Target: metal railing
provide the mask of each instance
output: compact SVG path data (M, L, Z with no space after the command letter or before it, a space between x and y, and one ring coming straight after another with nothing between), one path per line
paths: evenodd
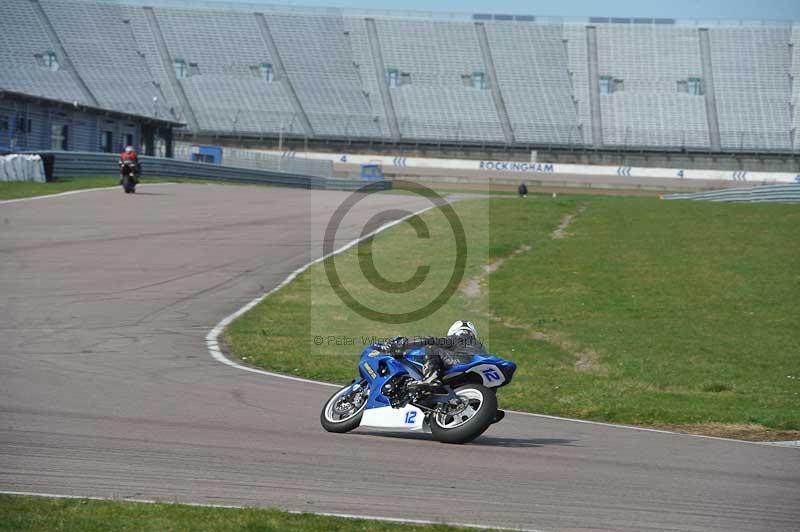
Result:
M682 194L673 194L662 196L666 200L686 200L699 201L755 203L769 202L782 203L800 203L800 183L796 184L765 185L743 188L737 188L724 190Z
M249 169L272 172L313 176L328 178L332 178L334 173L333 163L329 161L303 158L301 154L291 157L269 154L262 151L228 147L223 147L222 162L224 166L235 168ZM194 144L186 142L176 142L174 146L174 153L175 159L183 161L190 161Z
M275 185L299 188L331 190L355 190L368 183L360 179L343 179L274 171L239 168L165 158L141 156L142 177L177 178ZM54 160L53 175L55 179L70 177L104 175L115 175L118 171L118 156L113 154L85 152L49 151L30 152L45 156L52 156ZM372 187L386 190L391 189L391 180L369 181Z

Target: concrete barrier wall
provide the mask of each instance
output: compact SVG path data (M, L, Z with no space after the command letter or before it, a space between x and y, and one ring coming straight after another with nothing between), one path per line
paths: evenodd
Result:
M504 172L520 173L520 177L528 175L575 175L626 178L644 178L665 179L767 183L800 183L800 173L772 172L752 172L744 170L711 170L614 166L584 165L537 162L533 163L513 161L423 158L362 155L343 153L338 154L317 152L282 152L265 150L265 153L287 157L328 160L336 164L362 164L379 163L387 173L397 173L407 169L411 170L419 168L476 171L489 173Z

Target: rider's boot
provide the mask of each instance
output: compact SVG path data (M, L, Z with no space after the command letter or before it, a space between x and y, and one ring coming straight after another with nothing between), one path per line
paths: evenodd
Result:
M408 383L408 388L412 390L432 393L442 385L442 383L439 378L440 368L440 362L439 357L428 357L424 363L423 372L423 379L412 381Z

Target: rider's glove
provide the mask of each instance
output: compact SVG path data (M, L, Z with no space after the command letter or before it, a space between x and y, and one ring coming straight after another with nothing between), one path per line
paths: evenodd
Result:
M405 337L398 336L394 338L387 343L387 352L392 356L396 358L400 358L404 355L406 346L408 341Z

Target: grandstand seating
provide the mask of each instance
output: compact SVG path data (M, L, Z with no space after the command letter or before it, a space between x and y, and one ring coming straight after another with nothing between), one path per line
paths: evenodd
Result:
M794 26L792 29L792 39L793 47L791 72L790 77L792 81L792 104L793 114L792 118L793 146L794 150L800 150L800 26Z
M590 86L587 69L587 47L585 27L581 25L565 24L563 28L563 36L567 50L567 64L577 115L577 121L580 128L579 137L584 145L593 145L594 141L591 125L592 121L590 103Z
M622 87L609 94L600 95L604 144L615 146L654 146L676 148L685 147L706 148L710 145L704 98L700 95L691 95L687 92L678 92L678 81L693 77L702 78L702 72L698 32L696 28L648 24L598 24L597 31L599 75L622 80Z
M267 20L289 77L316 134L322 136L374 137L381 134L376 122L376 115L362 88L345 33L344 21L341 16L300 16L275 13L267 13Z
M723 148L752 150L769 149L791 149L790 84L789 44L791 40L791 30L788 26L746 27L719 27L710 29L712 61L722 144Z
M506 144L508 128L518 144L664 149L712 150L714 109L723 151L800 150L800 51L800 26L776 23L753 24L716 22L707 26L671 21L600 19L575 20L421 15L233 4L183 4L143 0L1 0L0 5L0 88L84 103L135 113L181 119L200 132L224 135L271 136L279 134L331 138ZM49 69L34 55L58 50L59 41L65 48L75 72L60 57L61 69ZM610 78L613 90L601 92L587 69L596 54L598 75ZM714 87L710 97L686 89L689 78L701 78L703 88ZM175 76L175 60L186 61L186 76ZM387 69L397 70L397 85L387 88ZM473 86L471 76L476 73L485 75L484 87ZM270 80L263 75L264 64L276 69ZM713 79L704 79L704 68L710 68ZM397 123L399 138L393 138L393 123ZM586 36L596 36L596 49Z
M86 104L91 103L84 96L79 86L69 72L63 68L54 71L37 64L34 54L40 54L55 50L55 46L50 40L46 31L38 19L30 0L4 0L0 5L0 87L39 96L71 102L76 101Z
M360 86L360 90L366 99L370 110L370 118L377 129L376 136L386 138L391 136L386 108L383 102L379 83L382 83L377 79L373 59L368 41L367 31L364 18L354 17L343 17L343 28L352 60Z
M49 0L41 4L77 70L100 106L147 116L153 113L153 97L163 99L140 55L135 53L135 47L129 27L124 23L118 6L105 3L78 3L60 0Z
M458 21L432 21L416 19L388 18L375 20L377 28L385 67L410 75L410 83L390 89L402 137L437 140L504 142L504 137L490 91L465 86L462 76L486 71L473 23Z
M273 59L259 32L255 17L251 14L240 12L166 9L156 8L155 13L172 60L181 59L188 64L196 63L199 72L179 81L197 117L200 129L215 132L231 132L237 134L254 134L277 133L281 129L299 131L299 123L293 119L294 111L281 83L267 81L257 77L253 70L263 64L273 64Z
M581 142L569 73L569 69L562 25L547 25L521 24L513 22L499 22L487 25L487 32L499 83L502 88L504 99L514 132L514 137L517 141L545 144L549 143L564 144Z
M154 110L158 116L173 118L179 120L185 120L185 111L181 106L179 100L170 83L169 75L160 56L155 38L148 23L145 13L141 7L121 4L120 8L123 19L128 21L129 29L133 43L133 50L142 58L151 77L163 96L163 100L155 106Z

